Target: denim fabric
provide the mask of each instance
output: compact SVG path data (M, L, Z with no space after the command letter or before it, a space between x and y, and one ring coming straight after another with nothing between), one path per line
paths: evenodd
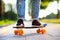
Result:
M21 18L25 18L25 0L17 0L17 9L18 17Z
M27 0L17 0L17 10L19 18L23 18L24 20L25 16L25 1ZM39 5L40 0L32 0L32 18L34 19L38 19L39 11L39 7L40 3Z

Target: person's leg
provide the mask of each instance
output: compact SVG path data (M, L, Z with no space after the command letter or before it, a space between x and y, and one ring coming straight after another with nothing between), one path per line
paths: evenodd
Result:
M38 21L39 11L40 7L39 9L40 5L39 7L40 3L40 0L32 0L32 16L33 22L32 20L32 25L39 25L37 26L41 25Z
M23 22L23 21L25 18L25 0L17 0L17 8L18 18L17 25L25 24Z
M38 19L39 11L40 7L39 9L40 1L41 0L32 0L32 18L37 20Z
M25 0L17 0L17 7L18 19L24 19L25 17Z

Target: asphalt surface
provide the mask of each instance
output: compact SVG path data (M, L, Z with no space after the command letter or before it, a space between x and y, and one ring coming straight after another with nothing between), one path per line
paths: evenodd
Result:
M36 34L36 29L38 28L32 29L23 29L24 31L24 36L18 36L14 35L13 31L16 30L12 27L15 26L16 22L15 24L10 25L6 27L0 28L0 40L60 40L60 24L47 24L47 26L43 29L46 29L46 34L42 35L44 34ZM31 26L31 22L23 22L27 25L24 26Z

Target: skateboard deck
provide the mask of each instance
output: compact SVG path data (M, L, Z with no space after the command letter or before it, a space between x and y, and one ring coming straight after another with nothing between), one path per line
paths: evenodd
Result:
M44 26L33 26L29 27L17 26L12 28L29 28L27 29L34 28L43 28L47 26L47 24L42 25Z
M44 26L38 26L26 27L20 26L14 27L12 27L17 29L15 31L14 29L14 34L17 35L24 35L24 31L23 28L29 29L38 28L35 30L37 34L45 34L46 32L45 28L44 30L43 28L47 26L47 24L44 24Z
M35 27L31 26L33 27L12 27L15 28L24 28L28 29L35 28L44 28L42 27Z

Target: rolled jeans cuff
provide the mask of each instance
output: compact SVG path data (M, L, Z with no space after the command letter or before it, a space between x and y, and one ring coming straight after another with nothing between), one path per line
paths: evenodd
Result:
M25 18L17 18L20 19L25 20Z
M38 20L38 18L34 18L31 20Z

